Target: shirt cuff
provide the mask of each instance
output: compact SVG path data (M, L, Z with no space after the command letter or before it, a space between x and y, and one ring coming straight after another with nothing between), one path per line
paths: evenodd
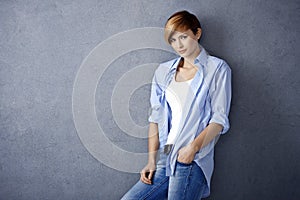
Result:
M228 131L230 127L229 120L226 114L220 113L214 113L210 121L208 122L211 123L216 123L222 125L223 127L222 132L221 130L220 134L224 134Z
M148 121L153 123L157 123L159 122L161 118L160 107L159 105L155 106L154 106L151 108L149 116Z

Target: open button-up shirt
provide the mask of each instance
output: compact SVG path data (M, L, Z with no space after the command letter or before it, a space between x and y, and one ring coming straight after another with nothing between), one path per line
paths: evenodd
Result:
M169 176L174 174L178 151L183 147L190 143L212 122L222 125L223 129L220 134L226 133L230 127L228 117L230 108L231 96L231 70L227 63L223 60L208 54L202 46L200 46L201 51L193 63L198 69L191 83L189 95L186 101L186 106L183 112L183 116L179 126L179 131L172 149L166 160L166 175ZM166 89L175 75L179 63L181 58L180 57L161 64L156 70L152 81L150 102L151 104L151 113L149 117L149 122L158 123L160 149L162 149L166 143L171 124L172 113L165 96ZM194 160L203 171L207 181L207 187L204 196L208 196L210 192L210 182L214 166L214 146L218 138L217 137L198 152L195 156Z

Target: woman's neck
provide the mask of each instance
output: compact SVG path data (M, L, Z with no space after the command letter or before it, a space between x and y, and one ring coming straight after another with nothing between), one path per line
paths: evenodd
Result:
M187 57L184 57L184 63L183 67L188 68L189 68L194 66L194 62L197 57L200 53L201 51L200 47L198 47L194 52L193 54Z

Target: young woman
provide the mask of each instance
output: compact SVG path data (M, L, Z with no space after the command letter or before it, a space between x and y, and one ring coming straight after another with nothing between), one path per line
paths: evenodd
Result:
M135 185L124 195L123 200L144 199L167 199L174 200L178 199L197 200L209 196L210 192L210 182L214 166L214 147L219 135L227 132L229 128L228 116L230 107L231 95L231 70L225 61L209 55L199 43L202 32L201 26L196 16L186 11L181 11L172 15L168 20L165 26L165 39L181 57L161 64L155 72L152 85L150 103L151 101L152 112L149 118L149 156L148 163L141 172L140 181Z

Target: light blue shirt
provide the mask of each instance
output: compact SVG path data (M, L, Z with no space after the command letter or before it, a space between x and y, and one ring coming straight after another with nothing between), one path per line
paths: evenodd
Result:
M172 149L166 160L166 175L169 176L174 174L178 150L190 143L212 122L222 125L223 129L220 134L226 133L230 127L228 117L231 99L231 70L227 63L223 60L208 54L202 46L200 46L201 51L194 62L198 69L191 83L189 95L186 101L186 108L183 112L183 117L179 125L179 130ZM171 126L172 112L165 96L166 89L175 75L180 59L180 57L161 64L156 70L152 81L150 102L151 104L151 113L149 117L149 122L158 123L160 150L164 148ZM197 153L194 160L202 169L207 180L207 187L205 192L205 196L210 195L210 182L214 167L214 146L217 141L217 137Z

